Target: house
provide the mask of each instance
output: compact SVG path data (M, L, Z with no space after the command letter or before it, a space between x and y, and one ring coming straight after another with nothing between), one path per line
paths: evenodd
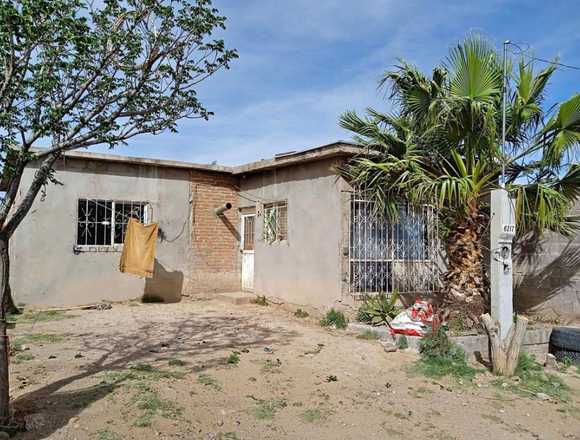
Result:
M16 302L38 305L71 305L145 297L178 302L183 295L207 294L244 290L292 304L324 309L336 305L354 305L357 299L369 293L398 291L409 295L428 294L438 289L438 276L443 267L434 208L402 206L399 222L392 224L373 215L372 204L335 173L336 167L361 151L356 145L346 142L337 142L309 149L279 154L272 158L233 167L69 151L57 164L55 177L62 184L49 186L45 196L39 197L11 241L11 280ZM580 299L577 257L578 241L563 242L553 237L543 242L558 255L526 249L516 270L520 286L535 285L531 308L550 310L557 314L580 316ZM128 217L160 224L154 278L142 279L119 272L118 264ZM35 173L35 165L31 165L23 178L23 189ZM556 270L558 263L572 265L568 271ZM538 288L538 283L549 283L549 292ZM527 298L520 290L516 295L524 304Z

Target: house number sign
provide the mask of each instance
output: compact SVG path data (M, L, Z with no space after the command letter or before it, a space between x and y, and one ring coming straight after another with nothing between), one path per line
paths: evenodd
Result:
M516 226L513 224L504 224L503 227L503 232L508 233L515 233Z

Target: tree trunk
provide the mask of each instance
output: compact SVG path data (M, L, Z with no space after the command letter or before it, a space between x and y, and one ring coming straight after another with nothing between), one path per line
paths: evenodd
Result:
M514 374L518 363L519 355L529 320L518 315L515 325L512 325L506 337L502 340L500 336L500 323L492 320L490 314L486 314L481 317L484 326L489 334L491 350L492 369L495 374L509 377Z
M10 414L9 402L10 398L9 381L9 345L8 341L6 317L7 313L6 306L6 295L9 294L9 275L10 271L9 264L9 256L8 239L0 236L0 291L2 300L0 310L0 424L7 424Z
M45 158L36 172L28 190L18 206L14 209L10 219L4 218L1 225L0 240L0 424L8 424L10 417L9 362L9 347L6 318L8 310L13 309L19 310L14 305L11 294L9 279L10 272L9 249L9 240L12 235L29 211L38 193L49 177L53 166L58 158L58 153L54 153ZM11 187L15 186L13 181ZM17 176L13 177L21 179Z
M472 327L479 319L479 317L489 309L487 298L488 283L484 270L481 240L486 224L486 216L480 213L476 205L472 203L466 215L462 216L455 224L447 239L448 270L443 276L444 287L443 292L444 296L443 300L444 306L451 314L461 313L469 320L467 327Z

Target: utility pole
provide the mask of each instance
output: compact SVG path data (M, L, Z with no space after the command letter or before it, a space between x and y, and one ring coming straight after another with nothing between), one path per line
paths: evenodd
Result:
M502 166L500 188L491 192L491 215L490 238L491 249L490 256L490 301L492 319L500 323L500 338L505 338L511 328L513 320L513 281L512 258L512 245L515 234L515 215L514 202L506 189L505 169L506 119L507 81L507 47L510 43L508 39L504 43L502 107L502 135L501 156Z
M510 42L509 40L505 40L503 46L503 76L502 99L502 134L501 153L502 157L501 159L502 163L501 184L502 188L505 188L506 179L505 178L505 158L506 150L505 152L506 136L506 106L507 84L507 49Z

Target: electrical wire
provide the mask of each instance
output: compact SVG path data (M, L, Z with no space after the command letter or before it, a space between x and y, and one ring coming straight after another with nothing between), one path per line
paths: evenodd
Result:
M527 58L531 60L553 65L556 65L561 67L580 71L580 66L576 66L555 61L551 61L546 59L536 57L532 55L526 54L530 49L529 44L526 44L527 48L523 49L519 44L512 42L508 44L515 47L519 50L513 51L508 48L511 53L515 55L519 55Z

